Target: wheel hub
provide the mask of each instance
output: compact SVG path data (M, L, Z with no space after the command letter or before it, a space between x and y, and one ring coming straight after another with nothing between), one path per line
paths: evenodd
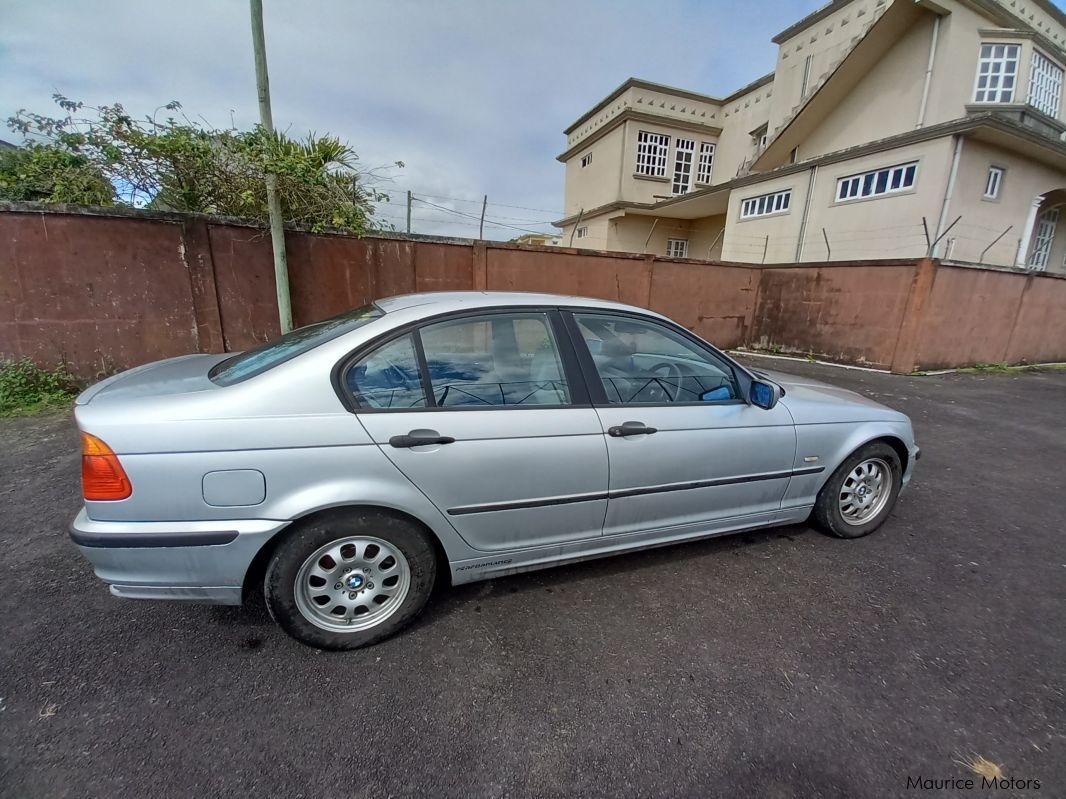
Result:
M346 576L344 580L345 585L349 590L354 591L362 590L366 584L366 578L360 571L354 571Z

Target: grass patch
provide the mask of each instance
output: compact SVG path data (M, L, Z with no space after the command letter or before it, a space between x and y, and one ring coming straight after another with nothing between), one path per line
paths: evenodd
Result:
M68 406L78 392L78 384L62 364L50 370L41 367L26 357L15 360L0 360L0 417L23 416Z

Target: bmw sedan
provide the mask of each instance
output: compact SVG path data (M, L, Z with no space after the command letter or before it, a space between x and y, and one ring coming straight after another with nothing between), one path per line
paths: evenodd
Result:
M74 412L81 435L84 507L72 524L71 538L115 596L237 604L252 591L263 591L269 611L286 633L315 648L350 649L374 643L400 630L419 613L437 583L456 584L681 541L808 520L832 535L855 539L876 530L888 517L920 454L907 416L855 393L806 379L748 369L669 319L648 311L607 301L541 294L459 292L408 295L386 299L301 328L244 354L183 356L139 367L102 381L79 395Z

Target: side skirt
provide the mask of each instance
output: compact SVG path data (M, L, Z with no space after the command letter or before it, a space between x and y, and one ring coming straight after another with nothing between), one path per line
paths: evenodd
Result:
M473 582L609 556L626 552L637 551L773 526L798 523L807 519L813 506L808 505L752 515L733 517L712 522L678 526L656 530L599 537L578 542L494 553L489 556L450 562L452 585Z

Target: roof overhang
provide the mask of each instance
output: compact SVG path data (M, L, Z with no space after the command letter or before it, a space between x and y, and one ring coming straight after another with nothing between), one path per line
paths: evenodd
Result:
M902 35L924 15L932 11L917 3L897 1L892 3L852 49L836 68L793 117L773 138L752 164L752 169L771 169L787 163L790 152L811 134L869 72Z
M637 88L665 93L682 98L713 104L721 105L724 101L719 98L644 80L630 77L607 96L596 104L592 108L564 130L564 135L568 135L591 118L600 110L615 100L631 88Z

